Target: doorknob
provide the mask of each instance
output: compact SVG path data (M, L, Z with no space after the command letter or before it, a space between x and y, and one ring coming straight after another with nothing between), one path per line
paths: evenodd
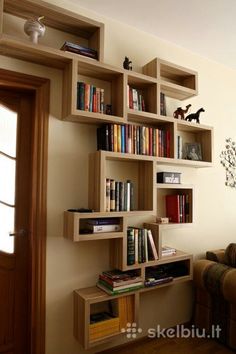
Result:
M10 231L9 236L13 237L16 236L22 236L26 235L27 231L23 229L20 230L15 232L11 232Z

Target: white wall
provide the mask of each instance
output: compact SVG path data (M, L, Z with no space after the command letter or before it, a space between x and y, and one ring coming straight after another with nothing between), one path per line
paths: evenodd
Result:
M47 354L68 354L83 353L81 346L74 340L72 332L73 318L72 314L73 310L72 293L73 289L94 285L100 272L108 267L108 241L75 244L63 238L63 211L69 208L87 206L88 153L96 150L96 128L84 125L60 121L61 107L61 91L62 79L60 71L7 58L0 57L0 67L49 78L51 78L51 99L49 137L48 196L47 267L47 305L46 340ZM225 137L236 139L236 107L235 103L236 89L236 73L230 69L140 31L135 29L88 12L61 0L52 0L48 2L66 7L105 23L105 62L121 67L125 55L129 56L133 62L133 70L139 71L142 66L155 57L159 57L195 70L199 72L199 95L185 103L192 103L193 111L203 106L206 111L201 118L202 123L215 126L215 134L214 167L209 169L167 168L182 172L182 182L195 185L195 224L188 228L171 231L166 234L164 242L202 257L206 250L225 246L236 239L236 226L234 208L236 197L236 190L225 187L225 173L219 162L219 155L224 146ZM192 301L192 292L188 283L151 292L141 296L141 325L143 329L160 324L165 327L188 321L191 317Z

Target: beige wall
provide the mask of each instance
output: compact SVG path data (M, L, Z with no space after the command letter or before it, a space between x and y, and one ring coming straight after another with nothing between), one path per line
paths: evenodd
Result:
M61 107L61 91L62 79L60 71L7 58L0 57L0 67L44 77L51 78L51 100L49 136L48 199L47 271L47 308L46 339L47 354L68 354L83 353L82 348L73 337L72 330L73 312L72 289L94 285L100 272L108 267L108 241L75 244L62 238L63 226L63 212L66 208L87 206L87 169L88 153L96 150L96 128L84 125L60 121ZM195 223L189 227L166 233L164 242L201 257L207 249L226 246L230 241L235 241L236 227L234 207L236 191L225 187L225 173L219 162L219 155L224 145L225 138L230 136L235 139L236 123L236 107L235 103L236 89L236 73L230 69L140 31L116 22L100 17L71 5L70 9L99 20L105 23L105 62L121 67L125 55L129 56L133 62L133 69L139 71L141 66L156 56L196 70L199 74L199 96L188 101L193 104L193 111L203 106L206 111L201 118L202 123L215 126L215 147L214 154L215 164L213 168L208 169L168 168L168 170L182 171L182 182L195 185ZM143 329L160 324L165 327L188 321L191 315L191 288L188 284L161 289L141 295L141 325ZM49 2L69 8L69 3L59 0L53 0ZM177 105L170 101L169 115ZM135 224L134 218L129 224Z

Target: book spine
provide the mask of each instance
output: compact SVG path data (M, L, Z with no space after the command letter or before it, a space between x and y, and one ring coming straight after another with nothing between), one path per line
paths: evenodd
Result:
M115 210L118 211L119 211L119 182L116 181L115 184Z
M131 181L129 180L127 180L126 185L127 186L126 189L126 210L129 211L131 210L130 202L131 198L131 192L130 194L131 187L130 189L131 185Z
M85 111L89 111L90 99L90 86L89 84L85 84Z
M130 211L134 211L135 210L134 207L134 185L132 181L130 181Z
M118 131L117 124L114 124L114 150L112 151L117 152L118 150L118 143L117 136L118 132L116 131Z
M119 182L119 211L124 211L124 184L123 182Z
M127 231L127 265L131 265L135 264L135 244L134 233L134 229L132 228L128 228Z
M106 179L106 212L110 212L110 179Z
M100 91L100 111L103 115L104 113L104 89L101 88Z
M114 211L116 210L115 205L115 182L112 178L110 181L110 211Z

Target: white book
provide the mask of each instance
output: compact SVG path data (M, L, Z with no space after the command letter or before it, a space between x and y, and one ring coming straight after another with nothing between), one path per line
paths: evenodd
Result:
M86 225L88 229L92 231L94 233L112 232L119 232L121 230L120 225L94 225L88 224Z
M133 103L133 108L134 110L138 110L138 93L136 89L132 89Z
M148 261L148 242L147 229L144 229L144 239L145 253L145 257L147 263Z
M148 238L151 246L154 259L157 260L158 258L158 256L156 248L153 237L151 230L148 230Z
M130 195L131 186L131 182L128 180L127 180L126 184L127 186L126 194L127 192L126 202L126 211L130 211L130 201L131 193Z
M138 236L139 232L138 229L134 229L135 245L135 263L138 264Z

